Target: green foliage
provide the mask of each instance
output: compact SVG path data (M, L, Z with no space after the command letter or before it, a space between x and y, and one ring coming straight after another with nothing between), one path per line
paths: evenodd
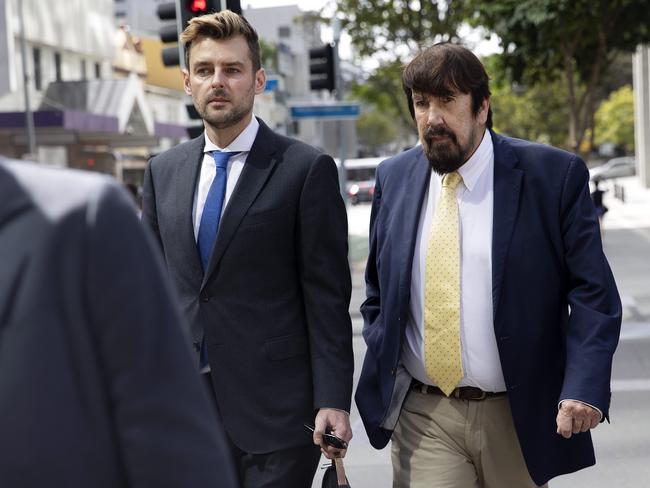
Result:
M260 41L260 53L262 65L267 71L272 72L277 70L277 47L261 38Z
M365 82L356 84L351 87L350 97L373 107L378 111L392 118L399 131L410 131L414 126L403 91L401 82L402 64L398 61L392 61L381 64Z
M595 142L599 144L610 142L616 145L624 148L626 152L632 152L634 149L634 99L632 87L627 85L610 94L609 98L602 103L596 113L595 138Z
M398 139L399 134L395 126L393 119L388 115L376 110L363 112L356 121L356 129L359 143L367 149L367 152L377 155L383 154L385 148Z
M491 106L493 113L494 131L513 137L535 141L561 147L567 147L568 118L565 97L565 86L558 81L528 86L514 83L509 80L501 61L501 55L493 55L482 60L491 79Z
M488 2L481 0L466 0L466 5L474 11L471 18L473 24L485 27L498 35L504 50L503 61L507 67L512 80L530 84L552 82L561 78L566 86L566 101L569 111L569 137L572 150L578 150L594 122L594 114L598 105L601 84L612 62L620 52L633 52L637 44L650 41L650 0L500 0Z

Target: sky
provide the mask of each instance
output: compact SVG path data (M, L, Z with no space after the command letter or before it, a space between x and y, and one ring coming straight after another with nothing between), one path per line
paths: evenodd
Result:
M316 10L326 7L325 14L331 14L334 10L336 4L336 0L241 0L241 4L243 8L258 8L273 7L287 5L296 5L303 11ZM495 36L488 41L480 40L480 35L472 30L467 26L463 26L460 32L468 46L479 56L485 56L499 51L498 40ZM349 36L343 33L340 48L340 54L342 59L350 59L352 56ZM369 62L366 68L371 69L378 64L375 62ZM331 31L325 28L325 38L331 38Z
M287 5L297 5L302 10L308 11L309 10L318 10L329 3L334 3L330 0L255 0L241 0L241 4L243 8L256 8L273 7Z

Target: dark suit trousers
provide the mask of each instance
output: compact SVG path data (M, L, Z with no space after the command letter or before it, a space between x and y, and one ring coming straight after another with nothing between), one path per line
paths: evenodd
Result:
M260 454L246 452L234 445L226 433L235 468L239 477L239 483L242 488L310 488L320 459L320 448L312 444L307 444L297 447ZM214 401L215 408L217 408L215 394L209 373L201 374L211 397Z

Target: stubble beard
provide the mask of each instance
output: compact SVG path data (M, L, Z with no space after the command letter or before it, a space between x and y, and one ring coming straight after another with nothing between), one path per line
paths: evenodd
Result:
M249 104L248 99L244 100L239 105L232 105L230 109L224 109L213 111L209 111L208 106L211 100L218 97L226 99L232 104L231 98L223 91L217 90L209 95L204 103L194 103L196 109L202 119L209 125L216 129L225 129L234 126L240 122L252 111L253 105L252 98Z

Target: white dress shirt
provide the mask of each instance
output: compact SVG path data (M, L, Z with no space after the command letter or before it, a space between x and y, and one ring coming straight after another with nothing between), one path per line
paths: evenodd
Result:
M220 148L210 140L206 132L204 132L205 141L204 154L194 198L192 213L195 239L197 241L202 214L210 187L216 175L216 165L210 152L215 150L229 152L240 152L228 160L226 193L222 209L222 215L236 186L251 148L258 132L259 126L257 119L253 116L246 128L225 148Z
M492 296L492 250L494 155L491 134L486 130L483 139L476 151L458 171L464 181L456 189L459 208L460 229L461 291L460 316L461 353L464 376L458 386L474 386L486 391L498 392L506 390L494 332ZM424 288L427 250L433 218L441 190L442 177L432 170L428 189L425 194L418 230L412 269L409 318L402 350L402 363L414 378L425 384L435 384L426 374L424 358Z

